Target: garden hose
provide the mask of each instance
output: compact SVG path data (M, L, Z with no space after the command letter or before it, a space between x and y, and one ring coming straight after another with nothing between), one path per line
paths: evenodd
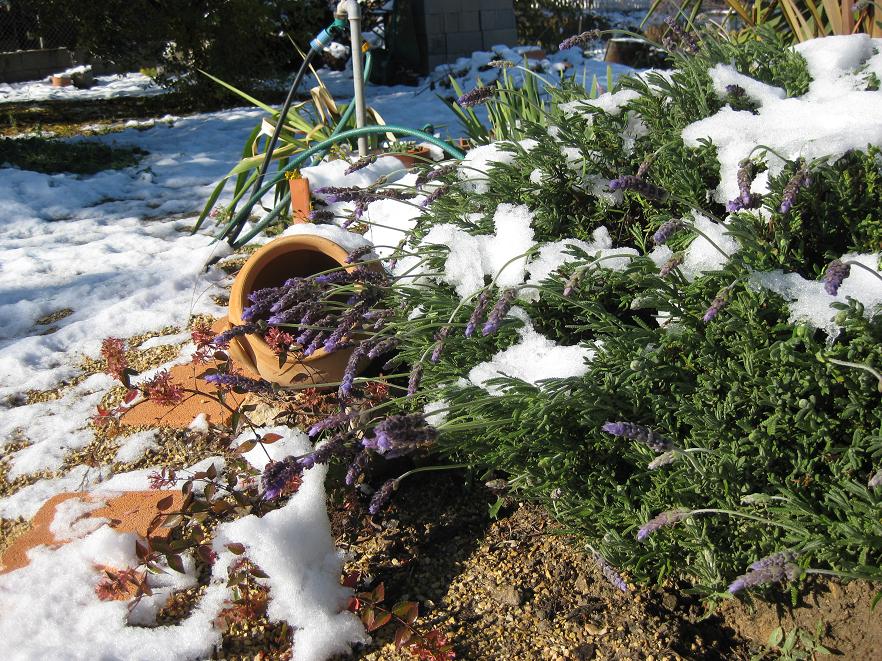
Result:
M330 43L336 35L346 29L346 22L336 18L331 25L320 33L311 41L309 50L295 76L286 98L279 113L274 131L266 150L266 154L255 184L255 190L259 189L268 170L272 155L282 129L285 118L293 102L293 98L305 75L314 56Z
M466 157L460 150L429 134L419 130L395 125L376 125L344 131L328 138L296 156L285 168L281 169L250 198L243 208L238 211L218 239L222 239L229 235L228 243L235 248L241 247L262 231L284 210L283 201L286 205L290 198L290 194L286 194L281 202L247 234L241 238L237 238L243 227L251 210L261 197L283 179L286 172L297 168L313 155L326 150L335 143L354 138L376 134L393 133L413 137L429 143L441 149L455 159L461 160Z

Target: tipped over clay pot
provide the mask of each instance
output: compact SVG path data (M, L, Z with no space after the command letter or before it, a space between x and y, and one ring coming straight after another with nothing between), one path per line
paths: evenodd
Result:
M282 285L288 278L308 276L341 266L351 269L355 267L346 264L348 252L338 244L324 237L303 234L278 238L263 246L250 257L238 274L233 284L229 300L228 315L231 324L238 325L246 323L242 318L243 310L251 304L247 296L255 290ZM265 380L282 385L304 384L312 383L317 386L340 381L352 351L344 349L329 354L320 348L307 358L292 351L283 364L279 365L279 358L259 335L250 334L230 340L229 351L235 361L257 372Z

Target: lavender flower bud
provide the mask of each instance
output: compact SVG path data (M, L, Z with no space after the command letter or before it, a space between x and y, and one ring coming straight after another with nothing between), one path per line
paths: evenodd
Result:
M314 192L325 196L329 202L333 203L338 202L355 202L362 198L364 191L356 187L349 188L341 187L322 187L314 190Z
M227 386L236 390L247 392L268 394L273 392L273 388L270 383L249 378L241 375L217 373L205 375L202 379L208 382L218 385Z
M351 264L360 260L365 256L369 254L373 251L373 246L368 245L366 246L362 246L351 251L345 260L347 264Z
M798 553L788 550L774 553L753 563L749 567L749 569L754 570L763 569L770 566L782 566L788 563L794 562L798 557Z
M489 67L504 69L510 68L516 66L515 63L509 60L501 59L491 61L487 63Z
M345 175L349 175L362 169L376 162L378 157L375 155L370 155L359 159L348 168L346 170L344 173Z
M226 347L231 339L247 334L250 334L258 332L259 328L257 324L245 324L231 327L231 328L217 335L212 341L213 345L220 348Z
M433 364L437 364L439 361L445 345L447 337L448 337L451 330L451 326L443 326L435 336L436 344L431 355L430 360Z
M655 244L660 245L666 243L671 236L686 226L681 220L670 220L663 224L653 235L653 240Z
M469 108L484 103L496 94L498 88L494 86L477 87L470 91L465 93L457 99L457 103L464 108Z
M395 349L400 342L400 340L394 337L382 340L376 343L367 354L369 359L374 359Z
M485 289L480 294L474 310L468 322L464 333L466 337L471 337L474 333L478 325L484 317L485 312L490 299L490 293L489 289Z
M811 175L803 165L796 172L787 183L784 189L781 203L779 209L780 213L786 213L791 209L800 190L811 183Z
M750 571L739 577L729 586L728 591L733 594L745 589L774 582L782 582L786 580L793 580L802 574L802 569L791 561L797 557L795 553L788 551L783 551L772 555L755 562L749 567Z
M507 314L511 308L515 300L517 293L517 289L511 288L505 290L499 300L491 311L485 324L482 329L482 334L486 336L496 332L503 319Z
M724 288L712 302L703 317L704 323L708 323L716 317L720 311L728 303L728 291Z
M336 455L341 453L345 448L345 444L346 436L341 434L328 439L312 452L298 459L299 464L305 469L310 469L317 464L323 464L327 463Z
M407 397L412 397L416 393L423 375L424 368L421 362L417 362L413 367L409 377L407 392Z
M673 256L664 263L660 269L659 274L662 277L667 277L673 270L681 265L684 260L684 256L681 252Z
M274 500L279 497L292 477L299 475L302 471L302 468L297 460L293 457L288 457L280 461L271 462L267 464L262 474L263 500Z
M648 182L634 175L625 175L609 182L609 186L610 190L632 190L639 193L645 197L652 200L662 200L667 196L667 192L663 189Z
M615 436L622 437L638 441L656 452L666 452L674 449L675 447L671 441L658 434L647 427L628 422L607 422L602 426L602 430Z
M570 276L565 283L562 294L565 298L571 296L585 272L585 268L577 268Z
M601 30L590 30L568 38L563 41L559 44L559 51L567 50L574 47L586 44L592 41L599 40L601 37Z
M421 207L424 208L428 207L449 191L450 186L446 184L438 187L429 194L420 204Z
M323 431L332 428L339 427L347 423L356 416L359 412L345 412L330 416L313 424L308 431L308 436L312 438Z
M458 165L454 164L449 164L427 172L423 172L419 174L415 183L419 187L429 182L434 181L452 172L456 171Z
M344 371L338 391L338 396L342 399L348 399L351 395L355 377L356 370L360 361L366 357L372 345L371 341L366 341L359 344L351 354Z
M348 486L353 486L360 476L365 472L369 458L369 454L366 450L362 450L356 455L347 471L345 478L345 484Z
M882 486L882 468L870 478L867 484L868 488L875 489Z
M728 95L736 98L740 98L745 96L746 92L744 88L739 85L735 84L730 84L725 86L725 90Z
M669 26L671 32L678 42L682 44L684 50L691 54L697 53L699 49L697 42L693 34L682 29L673 17L667 17L664 22Z
M398 487L395 479L390 479L383 484L374 494L370 502L368 510L370 514L375 515L385 506L390 499L394 490Z
M394 415L387 418L375 427L373 437L366 437L361 440L363 446L387 457L392 458L408 454L422 447L430 445L437 439L438 433L436 429L427 423L423 415L419 414L409 414L407 415Z
M595 561L605 578L614 586L623 592L627 593L629 589L625 581L615 568L604 558L596 552L592 554Z
M647 468L650 470L656 470L661 467L675 462L678 457L678 453L672 449L671 451L667 451L659 455L652 461L648 464Z
M321 210L312 210L308 215L308 220L313 223L331 223L335 218L334 213L328 210L323 209Z
M646 174L651 166L652 162L651 158L648 158L642 162L638 168L636 175L637 177L642 179Z
M832 261L828 266L825 272L824 279L824 287L826 292L832 296L836 296L845 278L849 276L851 265L838 259Z
M638 530L637 537L637 541L643 541L651 534L663 527L675 524L685 519L691 514L690 510L682 508L675 509L663 512L647 522Z

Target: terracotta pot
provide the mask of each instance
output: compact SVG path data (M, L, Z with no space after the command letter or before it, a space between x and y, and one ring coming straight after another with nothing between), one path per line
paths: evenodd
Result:
M243 309L249 305L248 295L258 289L281 285L286 279L297 276L307 276L340 266L351 269L355 266L346 265L347 251L329 239L311 235L299 235L278 238L265 245L253 254L241 269L233 284L229 301L228 314L230 322L235 325L246 323L242 318ZM308 357L289 356L283 364L263 339L256 335L245 335L231 340L229 350L234 360L258 373L263 379L282 385L313 383L319 385L341 379L352 350L341 350L328 354L321 348Z
M69 76L52 75L51 79L51 83L53 87L64 87L72 85L73 81Z
M291 200L292 222L298 224L309 222L309 214L312 209L309 183L308 179L301 177L289 179L289 183L291 195Z

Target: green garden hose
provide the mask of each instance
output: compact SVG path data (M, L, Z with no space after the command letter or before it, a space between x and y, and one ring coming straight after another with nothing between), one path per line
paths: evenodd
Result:
M416 138L438 147L455 159L460 160L466 157L460 150L429 134L419 130L395 125L378 125L347 130L334 135L299 154L284 168L280 170L258 190L236 214L218 238L222 239L229 236L228 241L233 247L238 248L245 244L266 228L285 208L283 203L287 204L290 200L290 194L286 194L280 202L247 234L241 238L237 238L245 223L251 210L263 196L285 177L285 173L301 166L306 160L339 142L363 136L390 133Z

